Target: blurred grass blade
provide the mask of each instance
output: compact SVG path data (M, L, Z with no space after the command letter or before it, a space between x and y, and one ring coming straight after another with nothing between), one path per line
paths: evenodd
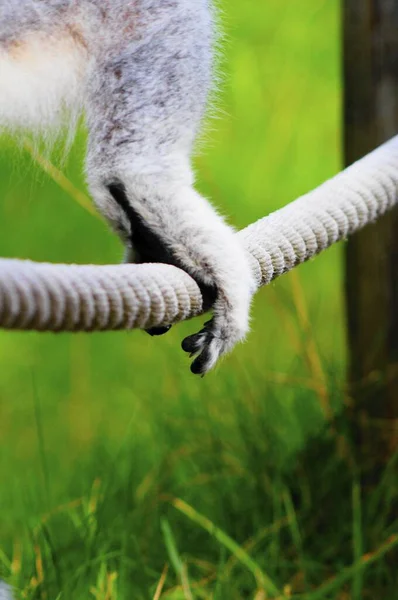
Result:
M179 578L181 576L183 565L179 555L174 537L169 523L166 518L161 518L161 528L167 551L169 558L174 570Z
M31 375L32 379L33 406L37 437L38 449L44 485L45 505L48 512L51 506L50 495L50 479L47 460L42 412L41 405L34 372L32 371Z
M292 271L290 275L290 280L292 292L292 296L295 306L298 319L299 325L305 337L303 341L303 347L312 377L318 383L319 387L318 397L326 420L331 421L333 417L333 413L331 409L329 395L327 387L327 380L323 365L322 359L318 349L311 323L306 299L299 275L296 271Z
M330 596L326 596L339 589L345 582L354 577L358 571L364 571L365 568L381 559L386 554L391 551L394 547L398 546L398 534L390 536L378 549L371 553L365 554L351 566L344 569L337 575L322 585L315 591L307 596L305 596L306 600L323 600Z
M168 569L169 568L167 563L166 563L156 588L155 593L153 597L153 600L159 600L161 596L167 577Z
M305 559L303 549L302 535L301 534L296 512L290 491L287 487L283 493L283 500L288 521L290 532L294 546L295 546L298 558L298 562L303 580L305 590L308 591L309 587L308 584Z
M193 508L182 500L178 498L173 498L170 502L175 508L204 529L211 535L221 544L234 554L239 561L252 573L256 580L259 587L262 588L273 597L281 595L280 591L272 580L261 568L247 553L244 549L206 517L199 513Z
M355 480L352 487L352 511L353 515L352 524L353 528L352 537L354 562L356 563L360 560L364 553L363 549L362 528L362 517L361 494L361 489L359 481ZM363 582L363 567L355 571L352 582L352 600L361 600L362 596Z
M166 518L161 518L161 527L167 551L172 565L181 583L186 600L193 600L193 597L189 587L189 583L184 562L182 561L178 552L177 545L169 523Z
M295 546L298 554L302 554L302 540L296 513L289 489L285 489L283 493L283 499L292 539Z
M83 208L93 216L100 218L92 203L86 194L74 186L72 182L54 165L37 150L34 147L29 140L25 139L23 143L24 148L29 153L32 158L53 180L62 189Z
M11 566L12 568L11 561L7 556L4 551L0 548L0 564L4 565L7 571L7 572L11 572Z

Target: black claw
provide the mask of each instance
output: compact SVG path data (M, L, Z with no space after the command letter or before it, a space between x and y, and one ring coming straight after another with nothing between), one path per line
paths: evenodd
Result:
M202 374L202 369L201 365L198 365L195 360L191 365L190 369L193 374L203 376L204 374L203 372Z
M191 335L185 338L182 342L181 346L184 351L191 354L195 354L198 350L200 346L199 345L200 340L203 334L203 329L202 331L196 334Z
M192 352L191 347L192 343L190 338L192 337L190 336L185 338L184 338L181 344L181 346L182 350L188 353L190 353Z
M146 332L147 333L152 336L158 336L163 335L169 331L171 327L171 325L166 325L168 326L155 327L145 330Z
M184 351L193 355L199 350L202 345L200 342L202 342L204 333L207 337L211 336L211 330L213 322L213 319L208 320L210 321L205 322L204 326L198 333L190 335L183 340L181 346Z
M195 374L199 375L204 376L206 369L206 364L208 363L209 357L209 352L208 348L205 348L197 358L192 363L190 368L192 373Z

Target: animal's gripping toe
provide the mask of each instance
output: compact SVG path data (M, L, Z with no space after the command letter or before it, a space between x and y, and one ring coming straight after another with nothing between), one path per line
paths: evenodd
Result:
M192 356L196 354L201 351L204 347L208 338L208 334L212 320L208 320L210 321L206 322L203 329L197 333L189 336L184 339L181 345L183 350L188 353Z
M215 338L211 327L212 321L209 321L201 331L184 339L182 343L182 347L185 352L189 353L190 357L197 355L191 365L191 370L193 374L203 375L212 368L220 355L221 348L217 348L220 341Z
M185 352L189 353L190 357L197 355L191 365L191 369L192 373L203 376L214 367L220 357L233 347L237 341L243 337L237 333L233 327L229 328L227 323L220 324L219 319L214 318L207 322L202 330L195 334L189 336L183 340L182 347Z

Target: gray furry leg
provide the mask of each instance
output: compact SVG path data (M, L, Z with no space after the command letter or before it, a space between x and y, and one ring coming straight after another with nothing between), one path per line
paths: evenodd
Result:
M254 287L249 262L233 231L202 196L194 188L190 160L193 143L204 111L211 77L211 23L207 0L189 1L180 1L181 12L172 11L148 38L131 47L131 53L108 55L104 58L101 78L93 77L88 108L89 146L87 169L91 190L97 205L127 246L127 259L139 262L162 262L175 265L189 273L204 291L213 289L213 320L202 331L183 345L190 353L198 355L192 365L193 373L203 374L213 367L220 356L231 350L237 342L243 339L248 331L250 301Z

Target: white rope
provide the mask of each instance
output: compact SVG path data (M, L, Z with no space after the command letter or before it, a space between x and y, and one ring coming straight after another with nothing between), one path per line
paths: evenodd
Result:
M157 264L93 266L62 265L3 259L0 262L0 327L10 329L27 329L59 331L86 331L142 328L146 329L187 319L202 312L202 297L197 285L189 275L173 266ZM316 189L268 216L247 227L237 234L249 253L258 287L267 283L376 219L398 203L398 140L397 136Z
M11 588L6 584L2 581L0 579L0 600L12 600Z

